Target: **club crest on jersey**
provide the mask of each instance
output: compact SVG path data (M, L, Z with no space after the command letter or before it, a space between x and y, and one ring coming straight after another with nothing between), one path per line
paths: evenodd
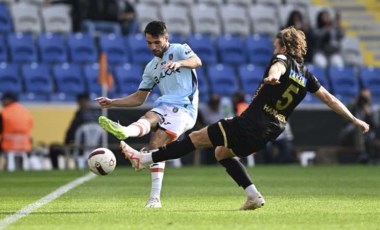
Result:
M297 71L291 70L290 73L289 78L291 79L300 85L304 87L306 86L307 79L300 73L295 72Z
M169 60L173 60L173 54L171 54L173 53L169 54Z

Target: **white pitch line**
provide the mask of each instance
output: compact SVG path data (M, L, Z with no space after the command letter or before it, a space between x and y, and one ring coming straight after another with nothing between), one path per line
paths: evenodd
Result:
M15 222L19 219L24 217L28 215L35 210L59 197L65 193L78 186L96 177L96 175L92 173L88 173L88 174L77 179L59 188L46 196L35 202L21 209L14 214L6 216L4 219L0 220L0 230L4 229L8 226Z

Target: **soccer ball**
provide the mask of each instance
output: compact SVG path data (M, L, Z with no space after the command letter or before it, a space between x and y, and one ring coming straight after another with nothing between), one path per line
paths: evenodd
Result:
M116 164L116 160L115 156L112 151L106 148L97 148L92 151L88 156L88 166L90 170L94 173L98 175L104 176L110 174L115 168Z

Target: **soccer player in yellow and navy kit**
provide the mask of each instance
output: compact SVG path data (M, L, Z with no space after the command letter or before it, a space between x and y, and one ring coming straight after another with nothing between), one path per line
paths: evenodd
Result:
M121 147L126 158L130 160L137 172L152 163L181 157L197 148L215 146L215 157L237 184L245 189L247 199L240 210L252 210L262 207L265 202L263 197L252 182L244 167L236 157L244 157L263 148L267 142L275 139L281 134L290 115L298 104L302 101L308 91L317 97L334 111L365 132L369 131L369 125L355 117L336 97L331 94L320 84L315 76L304 67L303 58L307 50L304 32L290 27L279 32L274 42L274 55L270 62L264 75L262 83L258 88L248 108L239 116L229 119L223 119L198 131L192 132L187 138L147 152L141 153L128 146L125 142L121 141Z

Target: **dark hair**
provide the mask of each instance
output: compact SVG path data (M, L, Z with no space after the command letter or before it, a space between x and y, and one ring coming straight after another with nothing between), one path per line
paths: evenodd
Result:
M295 18L296 17L298 16L302 22L303 24L304 18L303 20L303 16L301 12L297 10L293 10L290 14L288 18L286 26L288 27L296 25L295 24L294 22Z
M161 21L150 21L146 26L144 32L144 34L149 34L153 36L154 37L162 36L168 33L167 28L165 22Z
M7 100L14 101L12 102L18 101L18 97L15 93L11 92L6 92L2 95L1 100L4 101L2 100Z

